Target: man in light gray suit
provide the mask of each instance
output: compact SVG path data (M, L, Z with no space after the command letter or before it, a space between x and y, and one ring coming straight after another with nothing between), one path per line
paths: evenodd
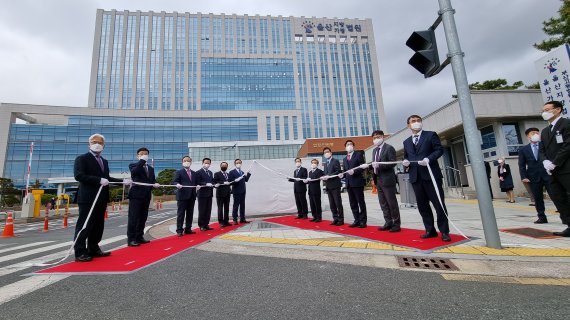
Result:
M394 171L395 164L373 164L373 178L377 187L377 193L381 209L382 209L385 221L384 226L379 227L378 230L383 231L400 232L400 217L399 206L396 197L396 175ZM384 142L384 134L382 130L377 130L372 133L373 141L376 146L373 150L373 162L391 162L396 161L396 153L394 147Z

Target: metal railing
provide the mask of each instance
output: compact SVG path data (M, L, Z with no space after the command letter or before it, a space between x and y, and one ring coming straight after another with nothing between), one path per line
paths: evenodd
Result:
M444 172L445 172L447 188L457 188L460 190L462 198L466 197L464 192L463 187L461 180L461 171L455 168L448 166L444 166Z

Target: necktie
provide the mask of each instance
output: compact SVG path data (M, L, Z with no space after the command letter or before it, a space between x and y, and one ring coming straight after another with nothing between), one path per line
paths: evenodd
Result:
M375 161L378 162L379 162L380 158L379 160L380 149L378 148L376 152Z
M149 178L149 173L148 166L145 164L144 166L147 178L148 176Z
M533 154L535 158L535 160L538 160L538 144L532 144L532 148Z
M229 179L227 177L227 173L225 172L223 172L223 173L225 180Z
M189 179L192 180L190 168L189 170L188 168L187 172Z
M239 169L238 168L238 172L240 176L242 175L242 171Z
M104 167L103 162L100 156L100 155L97 154L96 157L96 159L100 167L102 172L104 172Z
M417 145L419 139L419 135L413 135L413 141L414 145Z
M297 169L295 175L295 177L298 177L299 171L301 169Z
M351 156L349 153L347 156L347 160L350 161L351 157Z
M549 126L550 131L552 132L553 128L553 126L551 123Z

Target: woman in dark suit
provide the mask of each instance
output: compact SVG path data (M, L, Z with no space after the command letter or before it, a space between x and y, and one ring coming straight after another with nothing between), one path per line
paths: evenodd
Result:
M507 196L507 202L511 203L515 203L514 196L514 191L513 193L514 186L512 177L510 167L509 165L505 163L505 159L501 157L498 160L499 165L498 166L498 175L500 182L500 187L502 192L506 192Z

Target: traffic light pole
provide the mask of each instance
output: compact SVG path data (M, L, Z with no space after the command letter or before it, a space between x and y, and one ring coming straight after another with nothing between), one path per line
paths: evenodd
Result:
M449 51L448 56L451 60L452 69L454 77L464 129L466 143L469 151L469 156L473 174L478 201L484 232L487 247L501 249L501 244L500 239L485 168L483 160L480 142L480 134L478 130L463 59L464 54L461 50L457 31L454 18L455 11L451 5L451 0L438 0L440 9L439 13L443 22L447 45Z

